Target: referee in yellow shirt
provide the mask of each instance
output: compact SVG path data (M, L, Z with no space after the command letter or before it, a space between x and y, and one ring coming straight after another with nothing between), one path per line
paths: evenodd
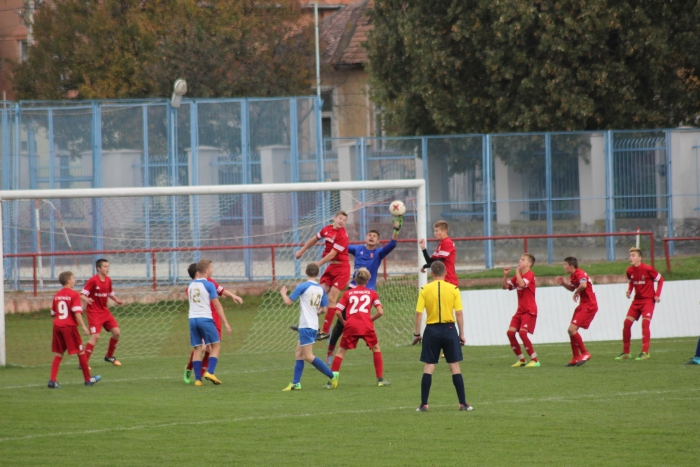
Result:
M416 308L414 340L413 345L423 341L420 361L424 362L424 370L421 386L421 404L416 411L421 412L428 411L428 401L432 379L432 375L439 360L441 352L444 352L445 359L449 365L459 402L459 411L469 411L474 409L466 401L464 383L459 363L463 358L461 348L465 343L461 296L459 288L445 281L446 269L444 263L438 261L433 263L430 268L434 281L421 288ZM424 309L427 313L426 326L422 338L420 332L422 316ZM461 334L457 330L455 326L455 316Z

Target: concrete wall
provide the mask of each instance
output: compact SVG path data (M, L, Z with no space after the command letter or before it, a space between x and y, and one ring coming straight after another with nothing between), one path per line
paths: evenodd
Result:
M517 307L517 297L515 291L493 290L463 291L462 296L465 312L464 316L467 345L508 345L506 333L510 320ZM651 353L655 352L653 338L695 336L700 335L700 280L665 282L661 302L657 304L651 326ZM570 293L562 287L539 287L537 291L538 318L535 332L531 339L537 350L537 343L560 343L569 342L567 331L575 306ZM594 284L599 310L589 329L581 331L584 341L621 340L622 326L631 301L625 297L626 284ZM631 336L636 339L641 338L641 323L634 323ZM541 352L541 356L546 362L546 353ZM638 348L633 347L632 352L640 352Z

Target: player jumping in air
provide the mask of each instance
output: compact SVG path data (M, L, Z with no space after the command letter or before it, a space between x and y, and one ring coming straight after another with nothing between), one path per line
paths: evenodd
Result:
M456 258L456 250L453 242L449 235L449 226L447 222L440 220L433 225L434 231L434 237L440 241L436 250L432 255L429 255L426 249L426 239L419 239L419 246L427 263L421 268L421 272L425 272L434 261L442 261L446 267L446 272L445 281L458 287L458 281L455 268Z
M124 305L123 301L117 298L112 287L112 282L109 276L110 265L107 259L97 259L96 264L97 274L87 281L81 292L81 299L86 305L87 318L91 336L85 350L88 362L91 357L94 348L99 340L103 328L112 334L104 360L116 366L122 365L114 356L121 332L117 322L108 308L108 300L111 299L119 305Z
M217 295L217 290L213 283L207 280L213 273L213 263L209 260L201 260L197 263L195 279L188 286L190 337L191 345L194 350L192 361L196 379L195 386L203 386L202 378L207 379L216 385L223 384L215 375L220 349L220 338L213 319L212 309L216 310L230 335L231 329ZM207 345L210 349L210 353L207 372L202 372L202 353Z
M323 264L330 263L319 281L321 286L328 296L328 311L325 316L322 330L315 339L320 340L327 339L335 313L335 308L339 294L347 285L350 280L350 267L348 255L348 236L344 227L347 221L348 215L343 211L338 211L333 219L333 223L324 227L314 236L308 240L302 248L295 253L296 260L300 259L307 250L321 240L326 241L322 259L315 264L320 268Z
M635 295L623 325L623 352L614 359L619 360L630 359L631 328L634 322L642 317L642 351L635 360L644 360L649 358L650 332L650 324L656 303L660 302L660 297L663 284L663 277L652 267L642 263L642 251L638 248L630 248L629 260L631 265L626 272L629 283L626 295L629 299L634 288ZM654 291L654 283L659 284Z
M365 268L361 268L355 272L356 287L344 293L336 308L336 313L339 321L343 323L344 328L339 350L333 362L331 367L336 379L336 385L331 380L324 388L331 389L337 388L337 380L342 362L348 350L356 348L359 339L363 339L367 345L372 350L377 381L377 386L387 386L391 383L383 379L383 361L381 351L374 327L374 322L383 315L383 309L377 293L365 286L372 277L369 271ZM371 315L372 305L377 311L375 315ZM345 313L346 320L342 314Z
M385 246L380 246L380 233L376 230L370 230L366 237L365 245L350 245L348 249L350 254L354 256L354 270L356 276L358 269L365 268L370 272L370 278L366 285L366 289L376 291L376 280L382 260L392 252L396 247L399 233L403 223L403 216L393 216L393 234L391 239ZM333 362L333 353L340 338L343 332L343 324L339 318L332 330L327 351L326 363L329 365ZM349 285L351 289L356 287L354 276ZM343 319L345 319L344 312L343 313Z
M242 298L225 289L209 276L205 278L215 286L218 297L226 296L231 298L235 303L242 304L243 302ZM193 363L194 349L191 353L190 359L185 369L183 379L186 384L190 384L191 380L191 372L193 368ZM212 315L220 340L222 337L222 324L220 316L212 304ZM208 367L209 358L211 354L211 348L206 345L204 356L202 360L202 375L207 371ZM188 268L188 274L193 280L196 278L197 268L197 263L191 263Z
M78 328L78 323L86 335L91 335L83 320L81 301L79 293L73 290L75 283L75 278L72 272L66 271L59 274L59 282L63 287L53 298L51 313L54 317L53 324L53 331L52 350L55 354L51 369L50 379L48 383L49 388L61 388L57 380L57 376L61 362L66 351L71 355L78 355L86 386L91 386L102 378L98 375L91 377L89 367Z
M571 345L573 357L566 367L580 366L586 363L591 357L585 346L581 337L578 332L579 328L588 329L598 310L597 300L593 287L592 281L586 272L579 268L577 259L574 257L568 257L564 259L564 271L571 275L568 282L562 277L556 277L557 283L573 293L573 301L580 304L575 308L573 317L568 329Z
M506 290L517 290L518 302L518 308L510 323L507 334L512 349L519 360L511 367L539 367L540 363L527 333L534 334L537 316L537 307L535 299L535 290L536 286L535 277L531 269L535 262L535 256L524 252L519 261L518 266L515 270L515 275L510 281L508 278L511 268L505 267L502 282L502 288ZM516 336L517 331L531 359L527 364Z
M298 328L299 339L295 352L296 359L293 380L283 391L293 391L301 389L301 379L305 362L308 362L330 379L334 389L337 385L337 372L335 375L322 360L314 356L312 348L318 331L318 315L326 311L328 300L325 290L316 281L320 270L316 263L309 263L306 268L307 281L296 286L291 295L287 297L287 288L282 286L280 293L286 306L291 306L295 300L300 299L300 316Z

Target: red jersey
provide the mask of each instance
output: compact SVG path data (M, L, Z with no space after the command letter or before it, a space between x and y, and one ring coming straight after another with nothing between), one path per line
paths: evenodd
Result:
M54 296L51 311L51 315L54 316L53 322L55 327L77 327L78 323L74 315L77 314L82 314L82 307L79 293L69 288L63 288Z
M350 323L354 323L354 325L361 323L370 329L374 329L370 311L372 307L382 306L378 294L373 290L368 289L364 286L358 286L345 292L336 307L341 311L346 310L346 326Z
M643 263L636 267L631 266L627 269L626 274L629 282L628 291L631 292L633 288L635 292L634 300L652 300L656 297L660 297L663 284L663 277L653 267ZM654 283L658 283L657 291L654 290Z
M218 330L221 328L221 318L215 308L212 301L210 306L212 314L213 319ZM206 280L210 282L215 286L217 293L219 297L223 295L225 289L213 280L214 279L209 278ZM185 294L187 295L188 291L188 287L185 288Z
M536 283L534 274L531 270L522 275L522 278L525 284L524 288L518 287L517 279L515 276L508 282L509 290L517 290L518 302L518 313L528 313L537 316L537 307L535 299L535 295Z
M336 229L331 225L327 225L318 232L316 236L318 240L324 239L325 243L325 246L323 254L324 257L333 250L337 251L337 254L333 260L349 264L348 249L349 240L345 228Z
M88 304L86 310L88 314L109 312L108 305L108 297L114 297L115 295L114 291L113 291L111 278L106 276L104 282L100 280L99 275L95 275L87 282L81 292L81 294L93 300L93 304Z
M593 287L592 281L586 272L578 268L570 275L570 285L576 288L578 288L583 282L587 283L587 287L581 292L580 297L580 304L586 304L597 305L597 301Z
M455 286L459 286L455 269L456 257L456 249L453 241L448 236L439 243L435 252L431 257L434 259L442 259L446 269L445 281Z

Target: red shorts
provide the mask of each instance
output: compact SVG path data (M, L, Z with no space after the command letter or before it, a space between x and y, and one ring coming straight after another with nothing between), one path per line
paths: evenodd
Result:
M348 262L347 264L329 264L320 280L320 284L326 284L330 287L334 287L339 290L344 290L351 278L350 266Z
M579 327L584 329L588 329L590 325L598 310L597 304L579 304L574 311L573 317L571 323Z
M81 337L77 327L73 326L60 327L54 326L53 329L52 352L62 354L67 351L69 355L74 355L84 350Z
M114 328L118 328L118 323L110 312L102 312L98 314L92 313L88 313L88 326L91 334L100 334L103 327L108 332Z
M372 347L378 344L378 339L375 330L364 326L358 327L351 325L344 328L340 344L340 347L346 349L355 349L360 338L364 340L368 347Z
M536 325L537 316L533 314L525 312L517 312L512 318L510 325L510 327L514 328L517 330L525 329L529 334L534 334L535 329Z
M632 317L636 321L641 317L644 319L652 319L655 306L655 302L652 298L651 300L633 300L626 317Z

